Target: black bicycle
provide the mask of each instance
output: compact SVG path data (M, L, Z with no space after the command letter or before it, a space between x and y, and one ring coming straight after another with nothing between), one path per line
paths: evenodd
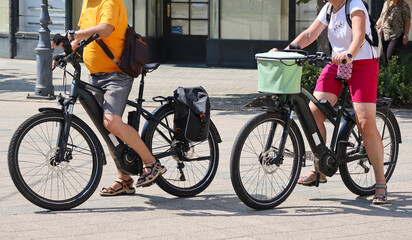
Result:
M85 46L98 38L96 33L90 39L80 42L75 50L71 51L71 46L63 46L66 56L58 60L58 65L73 78L68 99L58 96L58 102L62 108L40 108L39 113L29 118L18 127L11 140L8 152L8 163L10 174L14 183L23 196L33 203L43 208L54 210L64 210L78 206L88 199L96 189L101 178L103 166L106 162L105 155L102 145L96 135L88 125L73 113L75 103L79 100L110 149L114 153L116 166L125 173L138 176L142 171L142 162L137 153L107 130L103 125L103 110L94 97L92 92L103 94L102 90L80 80L81 66L78 61L80 57L79 53ZM222 142L215 125L211 121L207 140L200 142L192 142L184 140L176 140L173 126L174 108L174 97L156 97L152 99L162 105L150 113L142 107L143 100L144 78L146 74L157 69L160 65L156 63L144 65L141 77L138 97L135 102L130 100L126 103L137 110L129 112L128 123L138 131L141 115L146 119L141 135L143 140L156 158L160 160L165 167L169 170L155 181L161 189L173 195L181 197L191 197L205 190L213 180L217 170L219 158L219 152L218 143ZM75 68L73 75L65 69L68 62Z
M309 92L305 88L301 88L301 92L296 94L278 95L272 95L272 101L271 107L264 107L265 112L259 114L248 121L240 131L235 141L230 160L231 179L234 190L243 203L252 208L260 210L273 208L284 202L294 189L302 168L305 164L305 146L301 132L293 117L295 111L311 150L315 154L314 168L328 176L333 176L339 170L341 177L347 188L355 194L363 196L375 194L375 179L371 164L366 153L362 138L358 130L354 114L345 108L346 96L348 89L347 83L340 79L345 84L335 108L326 101L319 101ZM389 108L391 100L387 98L377 99L376 122L384 145L384 169L387 182L391 177L396 165L401 137L399 126L395 117ZM322 138L312 114L309 108L307 98L317 106L334 126L330 147L328 148ZM305 57L295 60L295 64L302 64L307 61L315 61L328 62L332 59L323 53L311 55L301 50L295 50ZM317 187L319 182L319 174L317 174Z

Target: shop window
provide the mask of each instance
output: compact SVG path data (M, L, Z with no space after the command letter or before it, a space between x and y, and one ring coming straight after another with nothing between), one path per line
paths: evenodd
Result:
M38 32L41 27L39 19L42 10L41 6L41 2L37 0L22 0L18 2L19 15L18 22L18 31L23 32ZM51 23L48 27L52 33L57 33L65 31L65 0L55 0L51 1L49 0L48 3L49 7L48 8L49 16L50 14Z
M179 35L208 35L208 28L209 2L204 0L172 0L171 9L171 14L172 34Z
M269 40L288 40L289 18L289 0L283 0L221 0L221 17L220 21L221 27L221 34L220 38L225 39L246 39Z
M147 36L152 37L159 37L163 36L163 0L147 0Z
M9 32L9 2L8 0L4 0L0 2L0 32Z
M134 25L135 31L141 35L142 36L146 36L146 0L135 0L134 19Z
M310 2L304 4L300 4L296 6L296 36L297 36L302 32L307 29L316 18L317 16L317 1L308 1Z

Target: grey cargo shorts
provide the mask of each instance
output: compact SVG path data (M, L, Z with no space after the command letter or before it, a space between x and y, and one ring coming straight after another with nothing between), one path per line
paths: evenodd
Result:
M117 115L121 117L123 115L126 105L126 103L132 87L134 79L125 73L123 72L112 72L114 73L102 74L91 74L89 77L89 82L93 85L101 88L105 91L104 95L99 94L95 93L94 95L99 103L102 107L104 111L104 114L108 114Z

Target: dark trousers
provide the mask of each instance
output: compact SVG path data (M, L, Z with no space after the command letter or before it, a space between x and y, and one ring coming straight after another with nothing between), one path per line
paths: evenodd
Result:
M397 55L398 56L400 55L400 51L403 45L403 39L404 33L402 33L397 39L388 41L383 40L383 37L382 40L382 50L381 59L383 64L387 64L390 59L391 59L393 55Z

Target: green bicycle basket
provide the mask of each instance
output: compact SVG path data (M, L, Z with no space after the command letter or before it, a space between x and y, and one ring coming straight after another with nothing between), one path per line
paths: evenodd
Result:
M281 94L293 94L300 93L301 87L302 66L298 65L297 60L305 58L307 56L294 52L288 52L278 51L274 52L259 53L255 55L258 65L258 92Z

